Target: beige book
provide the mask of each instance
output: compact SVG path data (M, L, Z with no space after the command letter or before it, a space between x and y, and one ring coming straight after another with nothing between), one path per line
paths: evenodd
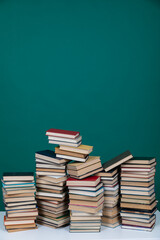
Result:
M56 154L60 154L70 156L81 158L86 158L87 156L87 154L83 154L69 151L62 150L58 147L55 147L55 152Z
M70 205L75 205L79 206L77 205L86 206L93 207L97 207L104 202L104 197L102 197L99 201L95 202L91 202L87 201L83 200L85 201L81 200L70 200Z
M83 145L81 143L81 145L77 147L73 147L61 145L60 146L59 148L62 150L73 152L84 154L88 154L87 155L91 153L93 150L93 146Z
M89 156L88 160L85 160L87 161L83 163L81 162L76 162L70 163L67 165L67 169L70 170L76 171L82 169L83 169L89 166L97 163L100 162L100 157L98 156Z
M102 192L101 194L95 197L86 196L73 194L69 194L70 201L72 199L78 200L93 201L97 201L102 198L104 194Z
M37 229L38 227L37 226L33 228L25 228L13 229L9 229L7 230L9 234L10 233L17 232L24 231Z
M98 162L98 163L91 165L88 167L86 167L82 169L77 171L69 170L68 169L68 174L71 175L75 175L80 176L92 171L93 171L102 167L101 162Z
M130 208L135 209L133 208L137 209L150 210L152 210L155 206L156 208L157 203L155 200L151 205L145 204L141 204L135 203L131 204L133 203L125 203L121 202L120 205L120 207L125 208Z
M96 207L92 208L94 207L85 207L81 206L69 205L69 210L84 211L85 212L92 213L96 213L102 209L103 208L103 204L99 205L101 206Z
M154 179L150 180L152 181L146 182L139 182L125 181L121 181L121 186L134 186L147 187L152 186L150 185L154 184Z
M17 229L22 228L20 229L27 228L35 228L36 226L35 222L34 224L24 224L16 225L6 226L6 230L11 229L16 229L19 228Z

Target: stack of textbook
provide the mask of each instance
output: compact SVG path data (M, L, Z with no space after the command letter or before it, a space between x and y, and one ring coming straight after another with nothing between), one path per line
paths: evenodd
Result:
M119 192L119 172L118 168L116 168L107 172L101 172L96 175L99 176L100 176L104 187L104 204L102 221L102 225L113 228L120 225L119 202L120 197Z
M146 158L137 157L132 159L121 165L121 202L120 207L121 205L122 228L131 229L150 231L154 228L156 219L155 213L157 208L156 207L155 190L154 181L156 161L155 158L151 158L145 157Z
M101 172L95 175L100 176L104 187L104 204L102 221L102 225L113 228L119 226L120 224L120 214L119 201L120 197L119 190L119 170L118 166L122 163L132 158L132 154L128 151L127 151L108 161L103 164L103 169L105 169Z
M68 200L68 195L66 185L66 181L67 177L66 172L66 166L67 160L61 158L57 158L55 153L50 150L40 151L35 153L36 163L36 183L37 191L36 196L39 213L37 221L39 224L55 228L63 226L69 223Z
M35 195L36 190L35 187L34 177L33 173L5 173L3 174L2 185L3 197L5 206L6 214L4 218L4 223L5 227L8 232L13 232L29 230L37 228L36 223L36 218L38 214L38 211L36 206Z
M96 176L92 176L87 178L79 180L78 179L70 178L67 181L67 185L69 189L69 200L70 198L69 208L71 211L70 216L71 220L70 225L70 232L99 232L101 228L101 221L102 211L104 199L104 192L103 185L100 181L100 177Z

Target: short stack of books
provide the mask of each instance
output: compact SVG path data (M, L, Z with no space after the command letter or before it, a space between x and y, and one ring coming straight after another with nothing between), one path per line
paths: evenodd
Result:
M70 232L99 232L101 228L101 221L102 211L104 199L104 192L103 185L100 181L100 177L94 176L92 176L87 178L79 180L78 179L70 178L67 180L67 184L69 191L69 199L70 201L69 206L70 212L71 210L70 216L71 220L70 225Z
M157 203L155 197L155 190L154 181L156 161L155 158L141 157L137 157L132 159L121 165L121 201L120 205L121 209L122 224L122 228L128 229L132 229L150 231L154 228L156 220L155 213L157 209L156 207Z
M96 176L100 176L104 187L104 204L102 221L102 225L113 228L119 226L121 222L120 219L120 214L119 201L120 197L119 190L119 170L118 166L123 162L124 162L133 157L131 153L128 151L126 151L113 159L103 164L103 167L104 171L97 173Z
M35 156L36 160L36 183L37 191L36 196L38 208L39 216L38 214L37 222L42 225L48 226L54 228L60 227L69 224L68 198L68 194L66 186L67 175L66 174L66 166L67 160L61 158L57 158L55 152L48 150L36 152Z
M79 132L75 131L70 131L66 130L54 129L52 128L46 131L46 135L48 136L49 143L52 144L62 145L66 146L77 147L80 145L81 145L82 139L82 137L81 137Z
M68 173L72 178L81 179L85 178L99 172L103 170L101 163L100 157L94 156L89 156L88 160L85 162L84 163L80 162L72 162L67 165L67 171Z
M5 173L3 174L2 185L3 197L5 206L6 214L4 218L4 223L5 227L8 232L13 232L29 230L35 229L37 228L36 223L36 218L38 214L38 211L36 205L35 194L36 190L35 186L34 177L33 173Z

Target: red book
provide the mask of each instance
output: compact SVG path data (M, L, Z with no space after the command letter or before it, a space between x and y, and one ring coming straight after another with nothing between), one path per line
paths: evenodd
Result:
M98 176L93 176L79 180L74 178L69 177L71 178L68 178L66 185L69 186L78 186L76 187L80 186L78 187L83 186L88 186L86 187L93 186L97 186L97 185L100 181L100 177Z
M47 136L49 136L61 137L68 138L75 138L79 136L80 134L80 132L74 131L65 130L55 129L52 128L46 131L46 133Z

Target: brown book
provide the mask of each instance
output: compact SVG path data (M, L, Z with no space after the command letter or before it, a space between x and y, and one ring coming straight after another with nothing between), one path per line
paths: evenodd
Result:
M34 216L38 216L38 210L34 210L36 211L24 212L12 213L8 212L7 215L9 217L23 217L27 216L25 217Z
M57 201L61 202L65 200L65 197L61 198L54 197L40 196L37 195L36 198L37 199L49 201L47 200L56 201Z
M80 176L92 171L93 171L102 167L101 162L98 162L98 163L91 165L82 169L76 171L72 170L68 170L68 173L71 177L72 175L75 176Z
M4 227L6 228L6 230L11 229L24 228L35 228L36 226L35 222L34 224L27 224L13 225Z
M121 186L134 186L147 187L152 186L150 185L154 184L154 179L148 182L139 182L125 181L121 181Z
M70 170L76 171L82 169L83 169L91 165L95 164L99 162L101 162L100 159L100 157L98 156L89 156L88 160L85 161L87 162L72 162L67 165L67 169Z
M122 219L122 224L127 225L135 226L138 227L136 226L143 227L151 228L155 222L155 219L154 219L149 223L143 223L135 221L133 221Z
M61 182L51 182L44 180L40 179L42 178L37 178L36 180L36 184L44 184L50 186L54 186L52 187L57 186L64 187L66 183L65 181Z
M104 207L103 210L103 216L109 217L113 217L118 215L120 213L120 209L119 206L114 206L116 207L111 208L113 207L109 208L111 207Z
M130 164L127 162L123 164L122 163L121 168L132 168L143 169L147 169L145 170L150 169L156 166L156 162L153 163L149 165L147 164Z
M106 217L102 216L102 222L105 223L114 224L118 222L119 222L120 225L120 216L119 215L112 218L113 217Z
M150 200L140 199L136 199L136 203L139 204L137 203L142 204L151 204L155 199L155 197ZM129 198L121 198L121 202L131 203L135 203L135 199Z
M99 200L99 199L103 197L104 194L102 192L101 194L95 197L86 196L74 194L69 194L70 201L71 199L78 200L93 201L95 201L95 202Z
M73 152L84 154L88 155L89 154L93 151L93 146L83 145L81 143L81 145L77 147L73 147L69 146L60 145L60 149L63 150Z
M129 163L134 164L151 164L157 161L156 160L156 159L152 157L134 157L134 158L128 161L127 160L127 164L131 164Z
M155 200L151 205L146 204L142 204L132 203L134 204L130 203L125 203L121 202L120 205L120 207L125 208L140 209L147 210L151 210L156 207L157 203Z
M39 177L37 175L37 179L39 179L47 181L52 183L56 183L65 182L67 180L67 176L63 176L59 178L55 178L47 176L43 176Z
M55 220L59 217L61 217L62 220L63 219L68 218L69 214L68 210L64 211L63 210L60 214L56 214L52 212L50 212L46 210L39 209L39 215L42 216L46 217L50 217ZM60 216L62 216L65 215L63 218Z
M36 220L36 216L31 216L27 217L7 217L7 220L10 221L22 221L25 220L23 221L30 220L34 221L33 220L35 221Z
M73 175L70 177L75 178L80 180L91 176L97 173L98 172L102 171L103 168L101 168L103 167L99 168L95 170L92 171L80 176Z
M34 201L35 199L34 195L33 197L17 197L13 198L15 197L9 198L4 198L5 203L19 202L30 201Z
M70 156L82 158L85 158L89 155L85 154L79 153L69 151L61 150L60 147L55 147L55 152L56 154L60 154Z
M59 208L53 207L55 208L43 205L38 205L39 210L47 210L45 211L49 210L47 211L52 211L52 213L57 214L62 214L60 213L68 210L68 204L65 205L67 206L57 207Z
M96 216L92 215L94 216L70 216L70 221L77 221L80 222L78 221L82 222L81 221L85 222L94 221L101 221L101 216Z
M12 195L12 194L7 195L9 194L5 194L5 199L8 198L13 199L11 198L16 198L21 197L19 198L26 197L33 197L36 195L34 194L35 190L33 193L29 193L15 194Z
M29 228L25 228L11 229L7 229L8 233L17 232L29 230L37 229L39 227L35 226L37 227Z
M61 173L65 173L65 169L60 169L46 168L36 168L37 173L38 172L42 171L43 172L52 172Z
M132 153L131 155L130 151L127 151L123 153L112 159L108 161L103 164L103 169L104 167L105 172L107 172L115 168L116 167L117 167L123 163L131 159L132 157L133 159Z
M149 196L145 196L141 195L142 196L137 195L133 195L125 194L123 195L122 193L121 198L129 198L140 199L144 199L149 200L153 198L154 196L155 198L155 193L153 193L153 194ZM135 199L135 201L136 201L136 200Z
M69 210L82 211L82 212L91 213L96 213L100 211L101 209L102 211L103 205L102 203L100 206L96 207L92 208L94 207L86 207L73 205L69 205Z
M37 191L40 191L52 193L56 193L60 194L64 192L65 191L61 190L50 189L37 187Z
M114 168L116 169L113 169L107 172L103 171L96 174L96 176L107 177L112 177L118 173L118 168Z
M154 179L154 176L147 178L149 177L125 177L121 176L121 181L126 181L141 182L148 182Z
M70 205L77 205L78 207L78 205L82 206L97 207L104 202L104 197L102 197L102 198L95 202L91 201L93 202L89 201L91 202L83 200L74 200L70 199Z

